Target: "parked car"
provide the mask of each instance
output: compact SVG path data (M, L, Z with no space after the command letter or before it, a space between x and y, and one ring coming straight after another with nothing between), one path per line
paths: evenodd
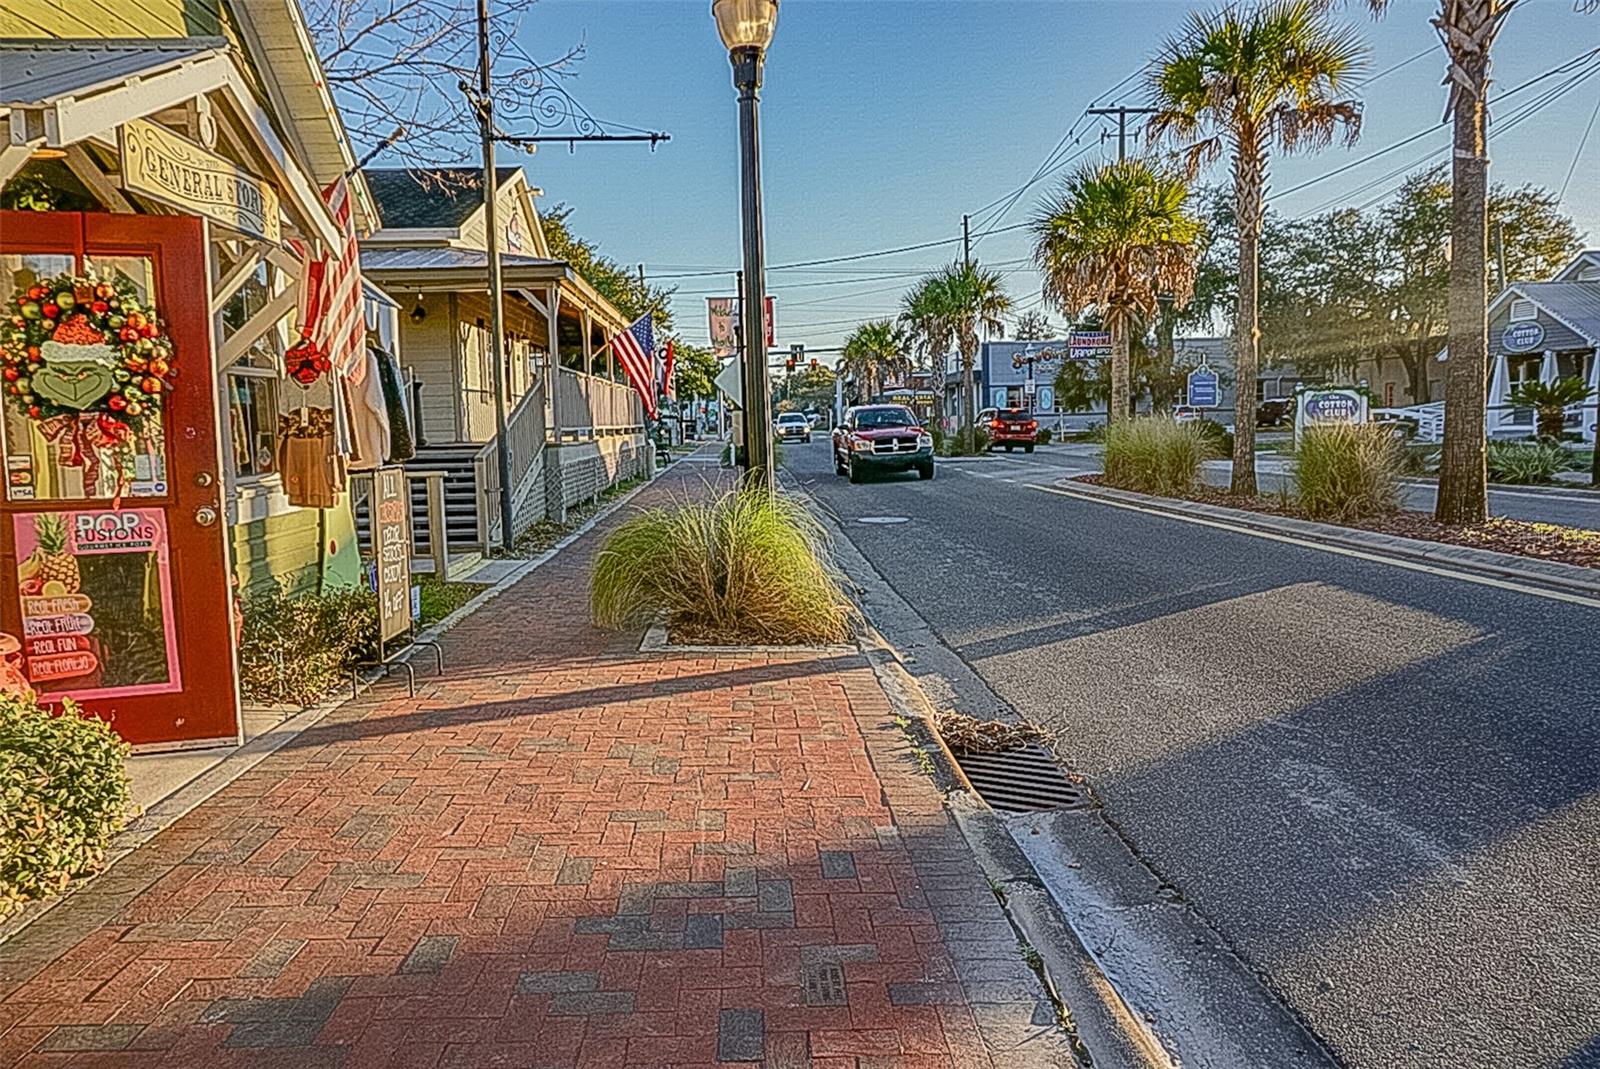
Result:
M1027 453L1033 452L1038 433L1038 421L1029 411L1019 408L988 409L992 414L985 426L990 438L989 449L1003 445L1007 452L1013 451L1016 446L1021 445Z
M811 442L811 424L804 414L799 412L785 412L778 415L774 428L776 436L782 441L797 439L805 443Z
M1273 429L1288 427L1294 423L1295 403L1294 398L1272 398L1259 401L1257 407L1256 423L1258 428Z
M1181 423L1199 422L1205 419L1204 411L1197 407L1186 405L1179 405L1174 408L1173 417L1176 422Z
M934 475L933 441L929 430L921 425L914 413L903 404L877 404L852 407L846 410L841 425L834 430L832 438L833 459L836 473L847 476L852 483L860 483L868 473L917 471L921 479L931 479Z

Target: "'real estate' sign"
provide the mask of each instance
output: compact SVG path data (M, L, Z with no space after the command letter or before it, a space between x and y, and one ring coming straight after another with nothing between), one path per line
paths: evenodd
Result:
M278 195L273 186L219 155L167 129L145 120L132 120L121 127L121 163L123 188L205 217L225 227L277 244L281 239Z

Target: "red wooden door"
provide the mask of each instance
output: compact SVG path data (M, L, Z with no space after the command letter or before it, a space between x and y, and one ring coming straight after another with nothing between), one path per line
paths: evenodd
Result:
M134 441L130 456L95 455L69 430L43 428L25 415L11 397L0 399L7 479L0 495L0 631L19 638L27 674L44 700L72 697L134 744L159 747L237 738L238 706L221 474L204 231L197 218L116 214L0 212L0 295L11 305L17 288L69 272L130 280L159 316L173 345L174 376L159 428Z

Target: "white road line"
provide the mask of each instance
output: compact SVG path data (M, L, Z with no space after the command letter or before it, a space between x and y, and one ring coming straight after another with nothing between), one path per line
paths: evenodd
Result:
M1530 586L1512 581L1460 572L1430 564L1409 561L1353 549L1328 545L1307 539L1235 525L1213 519L1164 511L1136 504L1072 492L1058 487L1030 483L1029 488L1065 497L1228 531L1418 572L1589 607L1600 609L1600 599Z

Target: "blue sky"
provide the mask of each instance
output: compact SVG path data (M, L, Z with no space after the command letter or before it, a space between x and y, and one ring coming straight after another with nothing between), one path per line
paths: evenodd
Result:
M893 313L912 272L933 268L957 254L961 220L1025 182L1090 103L1141 104L1138 80L1109 97L1106 91L1140 67L1189 6L1160 0L950 0L785 0L768 62L762 112L768 263L776 265L948 239L948 246L806 270L774 271L768 288L779 296L779 342L833 347L858 320ZM523 22L520 37L535 55L551 55L582 38L588 51L569 87L595 117L669 132L673 140L654 151L635 145L545 146L525 163L531 183L546 190L543 204L570 203L573 228L628 265L643 262L652 279L711 269L722 276L673 278L678 329L691 341L705 340L704 295L730 291L739 253L737 118L727 59L704 0L543 0ZM1442 52L1427 20L1433 0L1399 0L1381 23L1367 19L1360 0L1349 0L1344 16L1359 23L1372 48L1373 75L1423 54L1364 88L1365 125L1359 145L1273 161L1273 187L1283 191L1440 122L1444 100ZM1492 178L1560 188L1600 97L1597 75L1494 140ZM1569 0L1527 0L1511 14L1497 48L1495 80L1508 89L1600 43L1600 14L1578 15ZM1447 143L1442 127L1413 144L1272 203L1292 215L1379 198L1401 180L1374 181ZM1038 306L1038 279L1026 266L1027 236L1020 229L980 239L975 254L1001 271L1019 306ZM1593 244L1600 241L1600 132L1594 130L1563 201ZM1076 128L1086 160L1116 149L1099 134L1110 125L1083 119ZM1024 221L1049 180L1028 191L994 226ZM1501 114L1560 80L1550 79L1503 104Z

